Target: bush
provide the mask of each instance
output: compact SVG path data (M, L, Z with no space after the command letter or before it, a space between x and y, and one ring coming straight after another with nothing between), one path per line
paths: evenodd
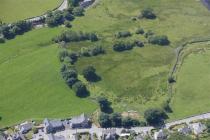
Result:
M162 123L167 117L166 113L163 111L159 109L149 109L145 111L144 116L144 117L149 125L158 125Z
M62 11L57 11L53 13L48 13L46 18L46 22L49 27L52 27L60 25L64 23L64 16Z
M154 35L153 31L149 30L145 33L145 38L147 38Z
M170 44L170 40L169 42L168 37L163 35L164 36L153 36L149 37L149 43L154 44L161 45L162 46L169 45Z
M76 94L76 96L81 97L86 97L88 95L88 91L85 85L80 81L76 82L72 87L73 90Z
M135 33L138 34L144 34L144 29L142 28L138 28Z
M5 39L0 37L0 43L5 43Z
M86 48L83 47L80 52L82 56L90 57L91 56L96 56L100 54L104 54L105 52L105 51L102 46L97 45L97 46Z
M110 108L110 102L106 99L107 98L102 97L98 98L98 101L100 108L101 111L106 113Z
M84 16L84 9L80 7L77 7L73 9L73 15L76 16Z
M98 77L96 73L96 69L92 66L86 66L88 67L84 68L83 73L83 75L87 81L94 82L98 80Z
M155 19L156 17L155 12L154 14L153 9L149 8L145 8L147 9L143 9L141 12L142 17L144 18L151 19Z
M110 115L110 118L112 127L121 127L122 125L122 118L121 114L118 113L114 113Z
M131 117L125 117L127 118L123 118L122 122L122 126L126 128L137 126L141 125L140 124L140 122L138 120L130 118Z
M64 23L65 27L70 28L72 27L71 23L69 21L65 21Z
M65 57L68 57L69 54L67 50L65 49L63 49L59 52L58 57L61 63L62 62L63 62Z
M173 83L177 81L172 77L169 77L168 80L169 83Z
M139 47L144 47L144 43L140 41L135 41L134 44Z
M123 32L118 32L116 35L117 38L120 38L125 37L123 38L131 36L131 33L129 31L125 31Z
M130 50L135 46L133 44L129 43L117 42L119 43L114 44L113 46L113 50L116 51L121 52L126 50Z
M64 11L63 15L66 20L70 21L74 20L74 17L71 11L67 10L65 11Z
M110 116L109 115L105 113L101 113L99 117L99 120L98 120L101 127L103 128L107 128L112 126L112 121L111 123Z
M89 33L78 32L70 31L66 31L62 33L58 36L54 38L53 37L53 41L57 43L60 42L64 41L65 42L76 42L88 40L94 41L98 40L96 39L97 37L97 35L93 33L89 34Z

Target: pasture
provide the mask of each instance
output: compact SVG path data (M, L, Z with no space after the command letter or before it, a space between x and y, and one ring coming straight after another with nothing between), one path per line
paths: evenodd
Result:
M63 0L0 0L0 19L4 22L8 23L17 21L32 17L41 15L45 13L49 10L52 10L57 7L61 4Z
M60 66L57 56L59 49L56 44L51 43L51 38L59 34L63 30L68 30L62 27L37 29L25 34L5 43L0 45L0 97L2 100L0 103L0 115L2 119L0 122L0 126L8 125L30 118L42 118L47 117L51 118L58 117L67 117L84 112L91 113L98 107L91 99L100 96L105 96L110 100L115 111L122 111L137 110L141 117L145 109L152 107L160 107L163 102L168 98L168 89L167 81L169 73L174 62L176 47L183 41L198 36L204 36L210 33L210 14L206 8L198 1L192 0L179 1L175 0L134 0L130 1L124 0L101 0L95 5L86 11L85 16L77 18L72 22L73 26L71 30L87 32L94 32L99 35L100 41L93 43L86 41L87 42L74 43L68 44L68 49L78 51L82 48L98 44L102 44L106 50L106 54L95 57L81 57L75 65L80 74L86 65L93 65L96 69L97 73L101 76L102 80L96 83L87 85L91 93L89 98L83 99L76 98L72 90L67 87L59 72ZM125 39L130 41L137 40L148 41L141 35L135 35L135 30L141 26L145 31L151 30L158 35L167 35L171 42L170 46L157 46L146 43L145 47L131 50L119 53L112 50L112 46L114 42L120 40L114 37L115 33L121 31L129 31L133 33L133 36ZM192 108L186 105L182 109L181 105L185 100L180 101L180 106L175 104L176 98L188 97L187 91L174 95L174 102L172 106L175 112L170 115L172 119L188 116L198 112L200 108L188 109L187 107ZM146 7L152 7L157 15L157 19L153 20L142 19L132 20L132 17L138 16L141 10ZM180 115L180 112L184 109L189 110ZM204 104L208 104L208 100L203 100ZM197 102L201 102L199 97ZM207 105L205 110L208 110Z

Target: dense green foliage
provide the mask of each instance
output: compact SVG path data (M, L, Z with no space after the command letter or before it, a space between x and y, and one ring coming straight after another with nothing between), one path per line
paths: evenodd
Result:
M162 123L163 123L164 120L167 119L167 116L165 112L159 109L149 109L145 111L144 116L144 117L149 125L158 125Z
M145 123L143 122L139 122L138 120L130 118L130 117L123 118L119 113L105 114L107 113L101 113L99 117L99 122L102 128L115 127L125 127L125 128L137 126L145 126Z
M107 112L110 110L110 104L111 104L107 99L103 97L99 97L98 100L98 101L100 108L101 111L106 113Z
M78 81L74 84L73 84L72 88L73 90L76 94L76 96L81 97L87 97L89 93L87 89L85 84L84 84L80 81Z
M58 36L54 38L53 37L53 41L57 42L56 43L64 41L65 42L76 42L89 40L93 42L98 40L98 38L96 34L92 33L75 32L73 32L75 31L65 31Z
M101 54L105 54L105 51L103 47L99 45L95 45L97 46L89 47L85 47L81 48L80 54L83 56L87 57L100 55Z
M128 50L131 50L134 46L134 45L128 42L124 43L125 42L118 42L113 45L113 50L116 51L120 52Z
M97 81L99 78L99 77L96 73L96 69L92 66L88 66L83 69L83 74L84 78L88 81L93 82Z
M164 36L153 36L149 37L149 43L154 44L165 46L165 45L169 45L170 43L170 41L169 41L167 36L163 35Z
M131 36L131 33L128 31L124 31L122 32L118 32L115 36L118 38L123 38Z
M143 18L151 19L155 19L156 17L155 13L154 13L153 9L149 8L145 8L147 9L143 9L141 12Z
M10 25L4 24L1 26L0 27L0 33L2 33L4 38L8 39L12 39L13 38L17 35L20 35L32 29L32 24L29 22L23 21L19 21Z

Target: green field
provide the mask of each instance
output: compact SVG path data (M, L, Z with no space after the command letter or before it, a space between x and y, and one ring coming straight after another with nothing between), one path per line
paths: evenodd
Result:
M6 43L5 45L1 45L0 50L0 92L1 92L0 97L1 98L0 107L2 120L0 122L0 126L11 125L18 122L23 120L32 118L37 119L42 119L46 117L53 118L62 117L67 117L84 112L89 113L93 112L96 108L95 103L89 100L77 98L71 90L67 87L65 83L61 77L59 72L60 64L57 57L58 48L56 45L52 45L50 41L52 36L59 33L62 29L61 28L51 29L43 29L35 30ZM42 37L39 37L41 33Z
M63 0L0 0L0 19L4 22L12 22L25 19L28 18L41 15L48 11L48 10L52 10L57 7L61 4Z
M105 48L107 53L96 57L82 58L76 63L76 67L80 73L86 65L93 65L96 69L102 80L97 83L88 85L91 95L89 98L83 99L76 98L73 92L66 85L59 72L60 64L57 57L57 53L59 49L56 44L52 44L51 38L66 29L61 27L57 28L49 28L37 29L18 37L15 39L0 45L0 98L2 99L0 103L0 115L2 119L0 122L0 127L30 118L57 117L66 117L84 112L93 112L97 107L95 103L90 100L98 96L105 96L113 103L112 105L116 111L121 111L136 110L142 115L145 109L152 107L158 107L168 98L167 81L170 70L174 62L176 46L183 41L198 36L204 36L209 34L210 30L210 14L206 8L198 1L192 0L179 1L175 0L133 0L129 1L125 0L100 0L98 4L88 10L84 17L77 18L72 24L73 26L72 30L88 32L96 32L101 40L95 43L87 42L75 43L69 44L69 49L77 51L82 47L91 46L97 44L102 44ZM172 45L163 47L146 44L144 48L135 48L132 50L120 53L112 51L112 46L116 39L113 35L119 31L125 31L130 30L133 34L138 27L143 27L145 31L150 30L154 31L158 35L168 35ZM143 19L134 21L130 18L137 16L144 7L152 7L159 18L152 20ZM173 103L174 112L170 117L174 119L191 115L200 111L199 109L191 109L191 106L185 106L187 111L180 116L179 115L183 108L178 105L175 107ZM132 40L139 39L145 41L147 40L141 35L134 35L126 40ZM182 93L174 95L174 104L177 98L182 98ZM204 105L208 103L206 99ZM181 109L178 112L176 108Z
M183 62L182 66L177 74L177 82L175 86L175 90L174 97L172 101L172 108L174 112L175 113L171 114L171 119L178 118L182 118L187 116L205 113L210 111L210 104L209 100L210 96L209 92L210 92L209 82L210 78L210 70L209 72L210 66L210 60L209 62L210 55L210 51L205 49L200 51L192 53L185 58ZM210 47L209 45L205 45L206 48ZM189 46L192 47L194 46Z

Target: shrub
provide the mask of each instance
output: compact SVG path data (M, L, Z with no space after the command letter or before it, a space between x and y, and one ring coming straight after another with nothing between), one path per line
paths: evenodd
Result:
M161 124L164 120L165 118L166 120L167 116L165 112L159 109L156 109L152 108L154 109L149 109L145 111L144 116L144 117L149 125L157 125Z
M143 9L141 12L142 17L144 18L151 19L155 19L156 17L155 12L154 14L153 9L149 8L145 8L147 9Z
M110 118L112 127L121 127L122 125L122 118L121 114L118 113L114 113L110 115Z
M63 49L59 52L58 57L61 62L65 61L64 60L64 58L68 56L68 51L65 49Z
M69 21L65 21L64 23L65 27L70 28L72 27L71 23Z
M118 38L120 38L125 37L123 38L131 36L131 33L129 31L125 31L123 32L118 32L115 36Z
M49 27L52 27L60 25L64 23L64 19L63 12L61 11L57 11L53 13L52 12L48 13L46 18L46 22Z
M171 83L177 82L176 81L174 78L170 76L168 79L168 82Z
M88 34L88 36L89 40L93 42L98 41L98 38L96 34L92 33Z
M100 97L99 99L98 97L98 101L100 108L100 110L103 112L107 112L110 108L110 103L106 98L102 97Z
M142 28L138 28L135 33L138 34L144 34L144 29Z
M103 128L107 128L112 126L112 123L108 114L105 113L101 113L99 117L99 120L98 120L101 127Z
M76 94L76 96L81 97L86 97L88 95L88 91L85 85L80 81L76 82L72 87L73 90Z
M0 43L5 43L5 39L0 37Z
M116 51L121 52L126 50L130 50L135 46L133 44L126 42L128 43L119 42L113 45L113 50Z
M167 36L163 35L164 36L153 36L149 37L149 43L154 44L165 46L165 45L169 45L170 43L170 41L169 41Z
M97 46L86 48L85 47L81 48L80 54L83 56L89 57L92 56L96 56L100 54L104 54L105 52L105 51L102 46L97 45Z
M71 11L67 10L65 11L64 11L63 15L66 20L70 21L74 20L74 17Z
M69 5L74 7L79 5L80 0L68 0L69 4Z
M73 9L73 15L76 16L83 16L84 14L84 9L80 7L77 7Z
M94 82L98 80L98 77L96 73L96 69L92 66L86 66L88 67L84 68L83 73L83 75L87 81Z
M154 35L154 32L150 30L148 30L145 34L145 38L147 38Z
M140 124L140 122L138 120L130 118L131 117L125 117L127 118L123 118L122 122L122 126L126 128L132 127L135 126L139 126Z
M60 35L55 37L54 39L53 37L53 41L57 43L60 42L64 41L65 42L76 42L88 40L92 40L91 41L96 40L95 38L97 38L97 35L96 34L92 35L94 34L92 32L91 35L87 33L79 32L70 31L66 31L60 34ZM94 39L91 37L94 36L95 36Z
M134 44L139 47L144 47L144 43L140 41L135 41Z

